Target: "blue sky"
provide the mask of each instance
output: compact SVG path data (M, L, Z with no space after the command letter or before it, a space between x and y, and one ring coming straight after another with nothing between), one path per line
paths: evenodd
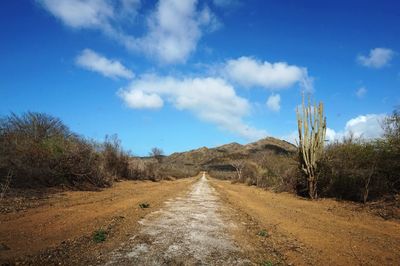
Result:
M378 137L381 133L380 120L400 103L400 3L396 1L302 1L210 0L206 1L184 0L159 0L155 1L133 0L23 0L19 1L4 1L0 10L0 56L0 115L30 111L45 112L61 118L72 130L90 138L102 140L106 134L118 133L124 147L139 155L145 155L154 146L160 147L167 153L205 146L211 147L231 142L247 143L268 135L293 141L296 134L295 108L301 103L301 91L312 93L314 98L325 103L328 126L327 138L335 139L350 133L368 138Z

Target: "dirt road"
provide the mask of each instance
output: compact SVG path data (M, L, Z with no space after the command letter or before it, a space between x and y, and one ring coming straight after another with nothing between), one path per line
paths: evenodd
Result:
M150 182L122 182L100 192L68 192L55 195L30 209L0 215L0 264L6 262L37 265L287 265L400 265L400 222L395 220L387 221L356 208L351 204L331 200L309 201L285 193L277 194L254 187L217 180L209 177L200 176L176 181ZM99 229L106 230L106 240L97 244L93 239L93 232ZM148 202L151 208L142 209L137 205Z
M235 227L223 206L215 190L209 185L204 173L202 177L193 185L190 192L186 195L168 200L160 211L154 212L141 221L142 227L140 231L119 249L112 254L111 259L107 265L204 265L251 265L251 261L245 255L239 243L236 243L229 233L231 227Z

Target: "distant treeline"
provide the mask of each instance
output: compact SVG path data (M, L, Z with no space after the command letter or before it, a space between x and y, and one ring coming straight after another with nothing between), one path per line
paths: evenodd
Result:
M0 118L0 183L19 188L32 188L62 186L73 188L86 189L109 186L117 179L149 179L155 181L165 177L158 167L158 162L155 158L146 160L135 157L121 147L121 143L116 135L106 137L103 143L89 140L73 132L59 119L49 115L41 113L28 112L21 115L11 114Z

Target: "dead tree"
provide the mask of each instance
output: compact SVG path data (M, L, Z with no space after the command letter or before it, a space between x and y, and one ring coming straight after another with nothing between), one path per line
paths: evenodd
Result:
M302 113L297 109L298 130L299 136L299 141L298 150L300 166L307 178L307 183L308 193L311 199L317 198L317 184L318 180L317 169L317 163L323 153L326 131L326 117L324 117L323 108L323 104L321 101L318 106L315 104L311 106L310 99L308 99L307 107L305 104L303 95L302 108Z
M243 178L242 177L243 170L245 166L245 161L243 160L234 160L230 162L231 166L235 168L237 176L237 180L239 181Z
M152 148L150 153L148 154L152 157L156 159L158 163L162 163L163 157L164 157L164 153L162 149L155 147L153 148Z

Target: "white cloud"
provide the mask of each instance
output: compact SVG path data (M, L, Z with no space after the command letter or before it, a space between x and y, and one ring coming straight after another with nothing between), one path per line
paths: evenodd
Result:
M367 139L379 138L383 134L383 130L381 124L386 115L382 114L368 114L366 115L361 115L349 120L346 124L345 129L345 134L348 135L351 133L354 134L354 137L361 137Z
M228 60L223 69L223 73L230 79L241 85L248 87L257 86L263 87L269 89L282 89L290 87L297 83L298 83L305 89L312 92L312 78L309 77L306 68L300 67L293 65L289 65L285 62L270 63L266 61L262 62L253 58L244 56L237 59Z
M334 129L328 127L326 131L326 135L325 139L329 142L337 141L341 141L345 137L350 137L351 135L356 138L369 139L375 139L381 137L383 134L383 130L381 126L381 121L387 116L384 114L369 114L365 115L361 115L351 119L347 122L344 129L339 131L335 131ZM281 137L281 138L294 144L298 144L298 131L296 130L286 135Z
M341 141L344 137L348 137L352 136L356 138L369 139L373 139L381 137L383 133L383 130L381 124L383 120L386 116L385 114L369 114L365 115L360 115L347 121L344 130L336 131L327 127L326 139L331 142L337 140Z
M362 65L367 67L376 68L381 68L389 64L389 63L395 54L396 53L392 50L387 48L375 48L370 50L370 52L368 56L362 55L357 56L357 61Z
M341 135L340 133L334 132L336 131L330 128L328 126L326 130L326 135L325 140L330 141L328 142L332 142L339 139Z
M126 91L122 90L118 93L120 97L124 99L125 103L130 107L136 109L157 109L162 107L163 106L163 102L162 98L158 95L154 93L146 93L140 90L134 90Z
M151 15L148 19L148 31L147 35L137 40L137 44L132 48L142 50L149 55L155 57L164 63L185 62L191 53L195 51L198 42L202 35L202 27L215 27L217 20L214 14L207 8L201 10L197 9L197 0L160 0L155 11Z
M275 112L281 111L280 110L280 101L281 99L279 94L271 94L267 100L266 104L269 109Z
M211 31L215 30L220 26L220 22L212 11L206 6L200 8L197 0L159 0L153 12L150 12L145 22L147 22L147 29L143 36L133 36L126 33L123 28L124 21L129 21L133 15L135 17L140 5L140 0L120 0L116 1L100 0L37 0L42 6L66 25L73 28L93 29L97 29L103 32L108 37L124 46L128 49L139 53L143 53L158 60L163 63L182 63L186 61L190 55L196 50L197 44L205 31Z
M356 96L361 99L362 98L364 97L367 92L367 89L364 87L360 87L356 92Z
M114 17L114 10L112 5L108 1L104 0L37 0L42 6L68 26L75 28L99 28L108 27L110 19Z
M157 95L170 103L179 110L186 110L191 112L200 119L214 124L221 128L252 140L258 139L266 136L266 132L252 127L243 122L243 118L250 113L250 105L247 100L238 96L232 86L222 79L216 78L187 78L179 79L172 77L161 77L152 75L148 75L132 82L130 86L119 93L120 97L129 105L134 108L141 108L134 105L135 101L127 96L138 93Z
M130 79L134 77L133 72L128 69L124 66L117 60L112 60L108 59L101 55L89 49L85 49L76 57L76 64L81 67L91 71L97 72L107 77L116 78L120 77L123 78Z

